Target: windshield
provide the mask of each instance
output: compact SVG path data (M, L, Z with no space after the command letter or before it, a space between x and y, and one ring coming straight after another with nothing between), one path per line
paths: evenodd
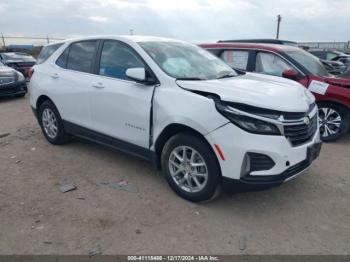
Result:
M163 41L152 41L150 42L140 42L139 44L151 57L164 72L177 79L188 80L208 80L236 76L237 74L231 67L215 56L199 47L188 43Z
M327 71L320 61L317 57L301 49L297 51L286 51L286 54L303 66L310 72L314 75L323 76L327 76L329 75Z

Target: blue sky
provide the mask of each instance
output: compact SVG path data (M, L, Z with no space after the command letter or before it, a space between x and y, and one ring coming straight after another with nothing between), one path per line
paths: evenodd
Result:
M85 35L108 34L128 34L131 28L135 34L163 36L177 38L192 41L208 41L222 39L255 38L268 38L275 37L277 13L282 15L280 38L298 41L350 41L350 0L263 0L128 0L52 0L0 0L0 30L6 35L31 36L42 36L71 37Z

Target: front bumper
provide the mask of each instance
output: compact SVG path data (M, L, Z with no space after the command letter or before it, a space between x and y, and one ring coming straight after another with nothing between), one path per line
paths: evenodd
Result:
M264 175L260 176L246 175L241 177L240 180L241 183L255 185L274 185L281 184L288 181L293 179L304 172L309 169L312 163L318 156L320 152L322 143L315 143L311 148L314 150L314 154L307 154L307 158L299 163L286 169L283 173L274 175Z
M217 154L219 163L221 168L221 172L224 180L235 180L245 184L264 185L273 185L282 183L292 179L306 170L310 167L313 160L318 157L321 146L320 138L318 128L310 141L298 146L292 146L290 142L283 136L276 136L260 135L248 133L232 124L228 124L208 134L206 138L213 147L214 152ZM267 170L253 171L247 173L245 167L246 163L245 159L248 153L256 153L268 156L275 164ZM219 146L224 156L224 160L219 156L214 144ZM314 150L310 154L310 148Z
M0 97L8 97L12 96L21 95L27 93L27 86L26 81L20 81L22 82L17 82L5 85L0 85Z

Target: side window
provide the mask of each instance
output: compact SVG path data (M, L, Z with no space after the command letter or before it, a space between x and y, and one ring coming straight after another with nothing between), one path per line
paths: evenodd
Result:
M291 69L293 69L293 67L289 65L286 61L274 54L263 52L259 52L256 57L256 67L255 72L260 73L277 76L282 76L283 71Z
M60 44L55 44L43 47L43 48L40 53L37 59L37 60L36 64L40 64L44 62L62 45L62 43L58 43Z
M247 70L248 61L249 53L248 51L234 50L226 50L224 51L223 51L220 57L229 65L233 68L244 70Z
M99 70L99 74L105 76L111 77L119 79L127 79L126 74L126 70L130 68L141 67L145 67L143 63L133 50L129 47L124 44L120 43L116 41L104 41L101 56Z
M82 72L92 72L92 66L94 58L97 45L97 41L93 40L95 41L86 41L74 43L70 45L67 60L66 68L69 69Z
M63 68L66 68L68 55L69 51L69 47L65 49L65 50L56 61L56 65L57 65Z

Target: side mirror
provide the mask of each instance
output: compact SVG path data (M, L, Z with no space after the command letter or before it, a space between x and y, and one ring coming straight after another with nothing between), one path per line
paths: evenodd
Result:
M146 80L146 72L144 68L140 67L138 68L130 68L126 70L126 76L129 78L138 82L145 82Z
M147 85L152 85L156 84L156 80L151 76L150 76L149 72L146 71L145 68L139 67L137 68L130 68L126 70L126 75L128 78L137 82L140 83Z
M288 69L284 71L283 70L282 77L293 80L297 80L298 73L294 70L292 69Z

